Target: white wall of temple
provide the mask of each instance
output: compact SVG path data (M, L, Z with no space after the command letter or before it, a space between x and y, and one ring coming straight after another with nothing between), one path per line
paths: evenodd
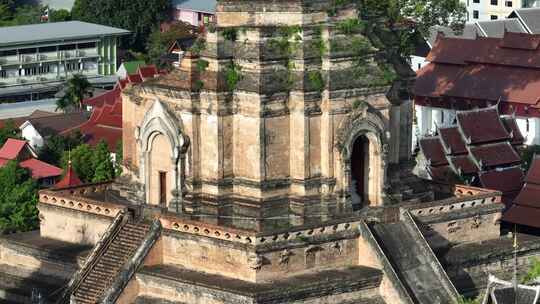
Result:
M416 147L419 137L421 137L435 134L437 126L448 125L453 124L455 119L456 111L447 109L415 105L415 122L413 126L413 149ZM536 118L516 117L517 124L523 136L526 138L525 143L527 145L540 145L540 118Z
M426 57L414 56L414 55L410 57L410 65L413 71L416 72L429 63L430 62L426 61Z

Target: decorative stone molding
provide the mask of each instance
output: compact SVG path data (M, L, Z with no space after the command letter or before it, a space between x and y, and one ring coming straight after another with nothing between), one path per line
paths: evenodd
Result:
M486 193L488 194L483 193L478 195L471 195L461 196L425 204L421 204L405 207L405 208L409 210L413 216L420 217L439 215L462 211L476 207L496 205L500 204L500 195L498 192Z
M282 265L288 265L290 258L293 254L289 249L284 249L280 254L279 264Z
M471 225L472 230L473 229L477 229L481 226L482 222L481 216L480 215L476 215L473 219L473 221Z
M351 186L352 179L351 166L351 159L354 145L357 139L362 136L366 137L369 143L369 171L367 191L368 201L373 205L378 205L382 204L384 197L383 193L386 188L386 175L388 150L388 137L386 125L378 110L374 109L366 102L361 102L344 120L339 126L336 138L335 145L341 156L342 176L341 191L345 198L350 196L349 190Z
M341 255L343 251L343 246L340 241L337 241L330 245L333 250L339 254L337 255Z
M125 209L126 207L89 199L75 196L71 194L61 193L62 192L57 193L53 191L41 191L39 195L39 202L42 204L52 205L58 207L75 210L79 212L90 213L114 218L118 213Z
M164 104L159 100L155 100L151 108L148 110L140 127L137 127L135 136L139 145L140 157L140 165L139 163L140 176L144 178L146 203L150 202L150 183L151 165L150 161L151 157L153 139L158 135L166 136L171 146L171 155L172 181L173 189L182 194L185 160L185 156L189 143L189 139L182 133L183 127L182 123L175 115L171 114ZM177 206L172 206L173 210ZM177 198L181 201L181 197Z
M251 269L255 270L259 270L262 268L264 259L261 256L257 254L253 254L248 257L248 265Z

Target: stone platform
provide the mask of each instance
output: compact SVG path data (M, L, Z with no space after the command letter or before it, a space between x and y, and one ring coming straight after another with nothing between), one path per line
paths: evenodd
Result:
M154 292L158 292L160 297L167 293L167 300L185 301L189 303L204 303L216 298L228 299L228 302L243 303L290 303L298 301L305 303L310 303L310 299L326 299L324 303L351 303L357 301L364 303L384 303L379 295L378 288L384 275L380 270L368 267L359 266L313 273L293 277L276 282L262 283L253 283L229 278L217 275L212 275L167 265L158 265L141 269L137 276L141 294L152 297Z

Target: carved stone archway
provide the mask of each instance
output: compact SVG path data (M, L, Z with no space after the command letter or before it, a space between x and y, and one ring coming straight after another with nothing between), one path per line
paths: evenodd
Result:
M355 143L359 138L363 137L367 138L369 155L369 165L367 180L366 190L367 205L374 206L378 206L383 204L385 198L384 191L385 191L388 143L388 136L386 124L376 109L371 108L368 103L362 103L343 121L339 129L336 144L338 151L339 149L341 160L341 195L343 200L348 203L352 203L351 198L351 185L352 181L351 160Z
M181 122L173 115L168 110L164 104L160 101L156 100L146 114L140 127L138 127L136 136L140 152L139 161L140 175L144 182L145 187L145 201L148 205L150 201L150 177L152 172L151 163L152 144L155 138L159 135L165 136L170 144L171 154L170 164L172 173L170 177L172 187L171 192L173 199L169 202L167 207L172 211L180 211L182 203L183 184L184 180L185 155L189 141L182 132L183 128Z

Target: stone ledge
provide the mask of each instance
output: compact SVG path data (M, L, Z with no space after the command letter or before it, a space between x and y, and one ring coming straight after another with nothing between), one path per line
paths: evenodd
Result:
M222 276L202 273L172 266L161 265L142 268L136 276L144 281L159 280L161 284L175 286L179 283L197 286L204 288L256 299L258 303L263 302L282 303L300 299L309 298L375 288L379 286L382 279L382 272L377 269L361 266L357 266L339 270L331 270L293 277L278 282L257 284L236 279L227 278Z
M31 294L33 289L40 292L44 299L48 298L66 283L58 278L35 273L28 273L28 271L11 266L0 264L0 300L6 300L6 303L30 303Z
M56 263L71 265L75 267L78 259L86 256L86 253L93 247L86 245L79 245L41 237L38 231L30 231L32 232L18 233L0 237L0 245L1 245L16 251L36 258Z
M468 265L475 265L489 263L493 261L498 261L502 259L511 259L514 251L513 246L513 239L501 237L502 238L482 242L468 243L444 249L440 249L436 253L444 267L450 267L457 266L464 267ZM529 235L518 235L518 241L519 247L518 252L518 256L540 252L540 237Z

